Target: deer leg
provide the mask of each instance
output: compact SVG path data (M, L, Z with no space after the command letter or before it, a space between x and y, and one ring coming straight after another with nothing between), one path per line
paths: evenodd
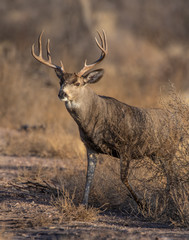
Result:
M137 204L141 209L144 209L145 206L144 205L134 191L129 183L128 176L130 161L132 159L128 159L128 157L127 157L122 158L121 156L120 161L120 170L121 180L125 186L126 186L130 193L132 197Z
M166 188L165 190L168 195L171 189L171 187L174 181L173 180L173 176L172 161L172 156L171 158L166 160L165 162L161 160L159 160L160 162L163 173L165 176L167 180Z
M96 153L92 151L89 149L87 149L87 153L88 163L87 171L86 182L85 187L83 200L82 204L86 206L87 208L88 204L88 201L91 185L93 179L96 166L97 159L96 158Z

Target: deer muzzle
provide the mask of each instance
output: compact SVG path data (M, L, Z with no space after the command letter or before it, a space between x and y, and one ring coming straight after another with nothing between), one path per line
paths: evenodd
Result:
M61 101L68 101L68 97L66 93L61 90L61 92L60 90L58 96Z

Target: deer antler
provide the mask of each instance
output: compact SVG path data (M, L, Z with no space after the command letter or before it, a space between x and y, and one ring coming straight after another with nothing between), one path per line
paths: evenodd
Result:
M87 60L85 60L84 67L76 74L80 77L85 73L96 66L99 63L104 59L108 52L107 40L106 35L104 31L105 30L101 30L103 31L103 37L97 30L98 35L100 39L101 45L98 41L96 37L95 38L96 43L98 47L99 47L101 51L101 55L100 55L99 59L97 59L94 63L87 65Z
M31 52L34 58L38 61L52 68L62 70L60 71L65 72L62 61L60 61L61 65L61 67L56 65L52 63L50 52L50 39L48 39L46 47L47 52L47 56L48 60L43 59L42 52L42 45L41 41L42 37L44 31L43 30L39 36L38 41L38 43L39 55L36 55L35 52L35 44L32 45L32 47Z

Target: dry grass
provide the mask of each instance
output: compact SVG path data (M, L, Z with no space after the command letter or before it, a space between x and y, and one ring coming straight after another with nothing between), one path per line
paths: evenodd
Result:
M90 222L97 221L98 219L98 215L100 212L100 210L96 208L91 207L87 208L85 206L81 205L75 205L74 201L75 197L75 191L70 197L70 193L66 190L65 191L64 185L61 190L57 192L57 197L53 196L51 203L53 205L60 211L61 216L59 220L60 223L65 222L75 221Z
M146 189L143 196L144 202L144 206L142 210L142 208L138 208L139 213L141 213L144 218L153 221L158 222L162 221L165 222L169 220L166 215L168 201L166 195L159 191L153 192L153 196L152 197L147 191Z
M16 183L12 183L12 186L15 188L25 192L29 191L30 195L35 197L46 202L51 206L58 210L58 211L54 217L52 215L44 217L46 213L38 213L36 217L29 218L22 226L26 227L33 226L45 226L56 223L68 222L77 221L88 222L92 222L98 220L98 216L100 212L100 209L92 207L86 208L82 205L78 204L81 202L82 194L82 190L78 183L78 180L81 181L81 179L77 178L77 185L73 178L73 173L66 173L66 171L60 172L60 170L55 167L53 171L45 168L37 167L35 169L29 170L25 169L21 171L17 178ZM70 178L73 181L69 181L69 176Z
M152 221L164 223L169 222L173 225L179 227L188 227L189 225L189 196L187 188L182 186L183 187L176 185L169 194L168 196L166 192L160 191L154 191L152 196L145 192L143 197L144 197L145 202L144 203L145 208L143 209L138 209L139 213L146 219L150 221Z
M189 181L188 177L189 169L188 143L189 135L189 123L188 119L189 113L189 106L175 91L174 87L172 86L169 93L168 97L161 102L162 106L165 110L170 112L177 116L177 120L178 122L177 127L182 136L182 140L179 147L176 155L171 164L173 169L169 173L172 180L170 188L170 192L167 192L166 187L166 182L167 180L159 162L154 164L143 160L142 163L137 163L134 167L134 171L138 167L147 170L151 174L145 174L145 171L143 171L142 186L140 186L142 192L144 192L143 197L145 201L144 204L147 204L147 210L139 210L145 218L150 219L157 221L171 221L175 225L184 227L188 226L189 216L189 191L188 193L189 184L188 186ZM161 162L165 160L162 158ZM141 169L138 170L141 172Z
M85 155L85 149L83 144L78 137L76 138L73 134L67 133L61 128L57 126L56 127L52 126L45 130L41 129L32 130L24 131L26 130L12 131L6 132L4 137L6 140L4 143L4 147L0 150L2 154L9 155L22 156L26 156L30 155L31 156L50 157L73 158L83 159Z
M18 229L24 229L42 227L47 227L53 224L54 223L53 218L52 216L49 216L49 214L40 212L35 212L37 213L30 214L32 215L26 218L23 217L22 219L20 216L20 218L16 220L15 227ZM29 213L30 212L26 213L29 214Z

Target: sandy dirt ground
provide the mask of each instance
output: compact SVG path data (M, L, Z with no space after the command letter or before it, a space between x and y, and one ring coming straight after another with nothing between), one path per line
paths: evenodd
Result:
M73 167L69 159L63 161L60 159L53 159L33 157L27 157L5 156L1 155L0 160L0 239L60 239L189 239L189 230L176 228L169 226L147 222L143 222L133 218L125 217L123 214L112 211L101 213L98 221L94 222L83 222L55 223L56 217L59 214L57 209L48 203L42 196L45 193L34 194L27 189L19 188L15 181L16 181L19 172L25 169L31 169L39 165L44 167L51 168L55 165L59 168L65 169L68 168ZM1 134L1 142L0 147L3 147L3 134Z
M2 230L2 236L12 236L11 239L189 239L189 230L171 228L171 227L158 224L154 224L146 222L141 222L131 219L126 219L122 216L118 216L116 213L108 214L102 214L97 222L91 223L74 222L62 224L51 225L47 227L40 227L30 226L24 227L25 221L40 212L46 213L48 219L48 216L56 215L56 211L53 207L42 201L26 191L15 188L13 183L9 184L16 176L18 172L23 168L28 168L36 165L36 163L45 166L52 167L55 161L61 167L65 168L66 164L60 160L36 158L37 157L20 157L0 156L0 200L1 204L0 211L0 223Z

